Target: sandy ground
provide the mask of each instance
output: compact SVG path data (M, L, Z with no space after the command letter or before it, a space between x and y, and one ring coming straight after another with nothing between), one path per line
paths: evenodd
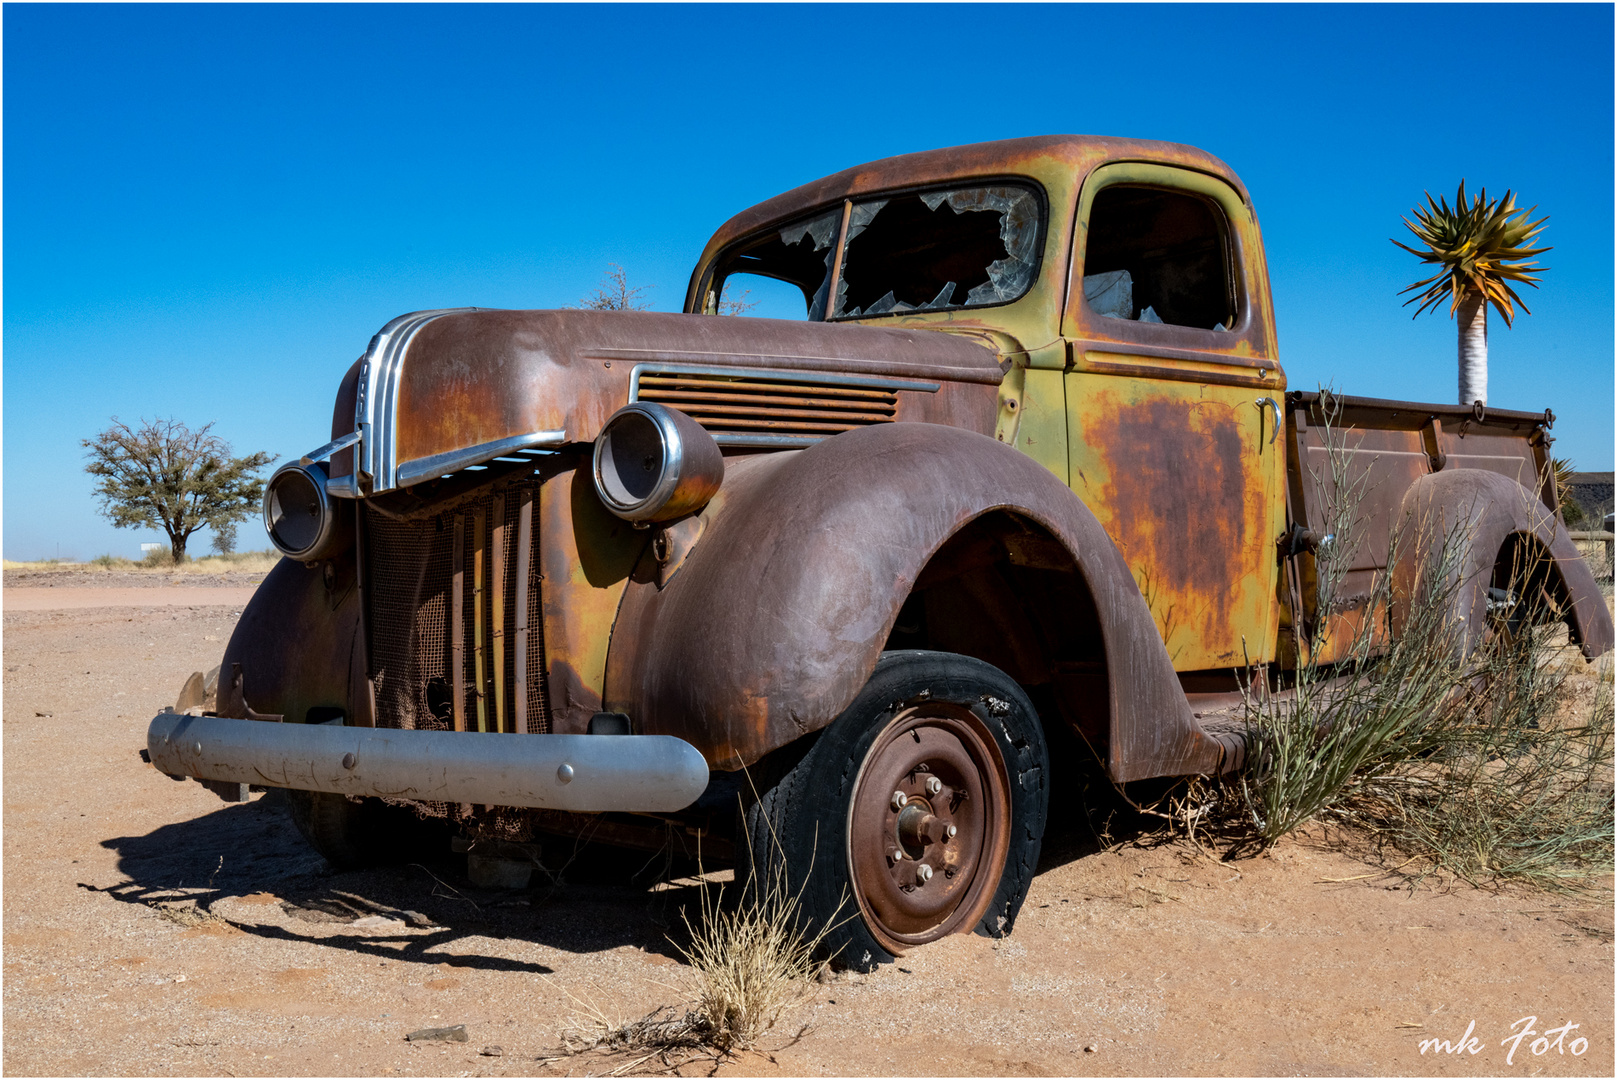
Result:
M134 607L180 607L229 606L239 612L254 593L253 587L196 586L183 588L117 587L60 588L48 587L6 587L0 597L0 609L9 612Z
M425 851L419 865L334 875L301 843L276 792L228 806L195 783L170 781L138 760L148 721L191 671L215 665L240 606L17 610L8 596L4 624L4 1072L9 1075L600 1075L629 1060L556 1056L564 1030L586 1025L587 1005L623 1019L689 999L690 976L667 939L691 885L629 886L583 880L507 894L474 890L449 854ZM875 973L813 985L756 1052L719 1067L734 1074L1612 1075L1613 1066L1613 923L1609 903L1574 902L1521 889L1409 888L1309 837L1239 864L1215 862L1184 842L1100 847L1084 829L1056 824L1016 933L1001 941L961 936L918 951ZM468 1043L406 1043L408 1031L464 1023ZM1420 1050L1423 1039L1459 1041L1469 1028L1476 1054ZM423 928L373 915L365 901L422 914ZM1528 1016L1534 1031L1507 1060L1512 1024ZM1534 1054L1535 1039L1567 1022L1579 1026Z

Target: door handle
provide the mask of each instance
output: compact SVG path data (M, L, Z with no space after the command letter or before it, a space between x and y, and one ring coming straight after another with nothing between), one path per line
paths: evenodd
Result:
M1281 423L1281 412L1277 403L1272 397L1261 397L1255 400L1255 405L1260 409L1260 439L1261 435L1262 412L1265 405L1273 409L1274 413L1274 425L1269 442L1271 446L1277 437Z

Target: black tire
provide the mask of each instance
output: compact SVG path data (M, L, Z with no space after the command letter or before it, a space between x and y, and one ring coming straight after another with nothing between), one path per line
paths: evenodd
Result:
M972 657L928 651L884 652L869 682L844 712L816 737L788 748L753 773L754 797L743 801L744 836L738 838L744 903L776 881L797 898L804 928L811 933L830 925L821 950L839 965L863 971L946 934L972 931L996 937L1010 932L1032 880L1044 832L1048 801L1048 754L1038 714L1021 687L1000 670Z
M309 844L335 868L341 870L437 857L447 845L447 829L422 820L407 808L388 804L377 798L354 799L331 793L289 789L286 793L291 819Z

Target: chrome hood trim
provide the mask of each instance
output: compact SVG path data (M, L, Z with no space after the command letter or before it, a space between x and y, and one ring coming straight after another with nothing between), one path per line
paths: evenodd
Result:
M470 307L412 312L389 321L371 340L363 357L357 392L354 433L359 440L353 456L355 472L329 478L327 492L336 497L358 498L398 488L397 449L397 417L398 387L404 354L415 335L427 324L446 315L476 310Z

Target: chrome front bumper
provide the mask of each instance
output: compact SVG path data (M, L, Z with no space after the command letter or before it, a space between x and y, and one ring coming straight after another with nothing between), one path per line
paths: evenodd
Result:
M164 773L224 782L413 800L541 808L579 812L672 812L690 805L704 792L709 779L708 762L691 744L670 736L461 733L282 723L163 712L152 720L147 735L151 764Z

